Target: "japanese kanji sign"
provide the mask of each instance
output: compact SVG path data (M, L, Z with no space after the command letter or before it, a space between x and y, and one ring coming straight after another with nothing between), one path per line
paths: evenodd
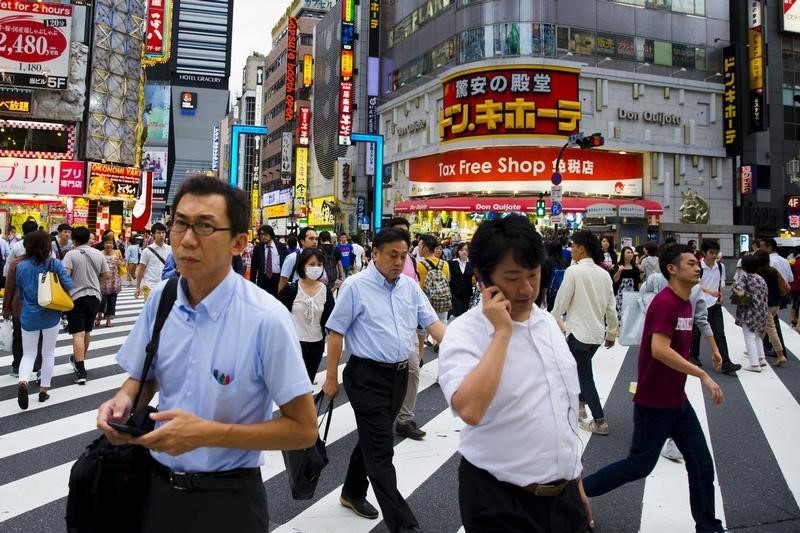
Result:
M148 0L145 33L145 65L152 65L165 62L169 59L170 47L171 21L172 4L171 0Z
M83 194L85 183L85 163L81 161L74 161L43 159L0 158L0 193L37 194L69 196L79 196Z
M581 113L581 106L578 96L579 69L556 67L544 67L520 65L505 67L502 71L489 68L472 70L443 79L443 106L439 113L439 124L440 136L443 142L479 136L535 135L564 137L577 132Z
M133 167L126 167L114 165L90 162L88 172L90 179L87 194L93 196L124 198L135 198L139 196L140 184L142 172L141 169Z
M32 91L28 90L6 89L0 89L0 113L6 112L29 115L31 113Z
M342 81L340 84L338 126L338 145L350 145L351 141L350 136L352 132L352 117L354 97L353 85L353 81Z
M72 5L15 1L0 2L0 72L4 84L45 89L65 89L69 72L69 44L71 39L72 17Z
M723 96L723 137L727 156L732 157L741 154L742 135L739 98L740 85L738 80L737 59L735 53L735 47L731 45L723 49L723 81L725 88Z
M527 193L544 192L550 189L550 179L558 153L559 148L536 148L519 146L515 147L488 147L477 150L472 149L456 150L410 160L409 175L412 196L423 196L437 194L476 193L487 191L494 193L523 191ZM557 169L563 176L563 193L594 194L617 196L642 196L643 160L641 154L628 154L574 149L565 151Z

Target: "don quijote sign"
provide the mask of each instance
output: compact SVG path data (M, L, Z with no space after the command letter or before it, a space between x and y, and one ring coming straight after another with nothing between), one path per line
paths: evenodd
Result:
M69 72L69 46L71 38L72 16L72 5L15 1L0 1L0 70L3 74L2 83L18 86L57 90L66 88Z
M652 111L637 112L626 110L622 108L618 108L618 119L637 121L641 120L645 122L653 123L661 125L672 125L677 126L681 125L682 119L678 115L668 114L661 112L650 112Z

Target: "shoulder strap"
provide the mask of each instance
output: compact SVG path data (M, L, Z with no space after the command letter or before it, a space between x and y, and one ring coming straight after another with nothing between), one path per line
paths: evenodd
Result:
M88 256L85 250L79 250L82 255L86 258L89 263L96 272L99 277L101 275L101 271L95 268L95 265L91 257Z
M134 416L135 409L139 402L144 382L149 371L159 343L161 330L177 298L178 278L171 278L167 283L161 295L159 302L151 339L146 348L146 353L140 382L129 418L128 423L132 423Z
M148 246L147 249L148 250L156 256L162 263L162 264L166 265L166 263L165 259L160 256L155 250L152 246Z
M299 251L295 251L294 253L295 257L295 261L291 272L289 276L288 281L291 282L296 272L297 266L297 262L299 258L300 253ZM323 252L324 254L324 249Z

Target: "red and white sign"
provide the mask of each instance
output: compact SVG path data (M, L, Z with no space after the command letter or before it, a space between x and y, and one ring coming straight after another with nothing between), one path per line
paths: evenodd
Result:
M422 196L490 191L494 193L520 191L529 194L549 191L551 185L550 178L553 172L559 148L522 147L491 147L482 149L458 150L410 160L409 178L412 196ZM564 151L558 170L563 176L563 193L592 194L631 197L642 196L643 160L641 154L620 154L600 151L572 149Z
M338 145L350 145L351 141L350 136L352 132L352 105L354 97L353 82L349 81L342 81L340 84L339 107Z
M140 196L137 200L132 210L132 220L131 229L134 231L144 231L150 223L152 203L152 194L153 172L146 171L142 173L142 188Z
M393 212L400 213L423 211L498 212L520 212L535 213L538 196L518 197L488 197L459 196L455 197L414 199L395 204ZM663 213L663 208L658 202L650 200L602 199L602 204L608 204L614 214L614 210L620 207L637 207L640 212L649 215L657 215ZM598 204L598 200L594 198L565 197L561 203L565 213L583 213L590 209L595 209ZM550 211L552 204L550 198L545 197L545 203L546 211Z
M57 195L66 196L79 196L83 194L86 180L85 173L85 163L81 161L73 161L42 159L0 158L0 193L29 194Z
M755 168L751 165L743 165L741 169L740 190L742 195L749 194L754 194L754 172Z
M310 126L311 112L310 107L299 107L298 144L302 146L308 146L310 141Z
M145 53L150 54L158 55L164 53L165 37L165 33L168 29L166 22L165 0L148 0L147 11L147 19L145 33Z
M537 67L520 65L494 69L490 68L470 70L466 73L454 75L443 79L443 104L439 117L440 136L443 142L480 136L500 136L532 135L564 137L577 132L581 113L581 103L578 95L579 69L543 66Z
M796 211L800 210L800 196L787 196L786 199L786 205L787 209L791 210Z
M800 33L800 4L795 0L783 0L783 6L782 29L787 32Z
M72 19L72 6L67 4L57 4L33 2L16 1L0 1L0 70L3 82L15 85L48 89L65 89L69 71L69 45L71 37Z

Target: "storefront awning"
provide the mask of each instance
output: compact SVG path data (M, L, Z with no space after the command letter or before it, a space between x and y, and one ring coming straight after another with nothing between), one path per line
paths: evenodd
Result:
M425 198L405 201L397 203L394 208L394 212L401 213L432 210L437 211L455 211L478 212L494 211L503 212L536 212L537 196L529 197L457 197ZM614 205L619 213L619 206L632 206L643 207L646 215L659 214L663 212L662 207L657 201L637 199L614 199L571 197L566 197L561 201L564 212L583 213L591 206L597 204ZM548 210L551 203L549 197L544 197Z

